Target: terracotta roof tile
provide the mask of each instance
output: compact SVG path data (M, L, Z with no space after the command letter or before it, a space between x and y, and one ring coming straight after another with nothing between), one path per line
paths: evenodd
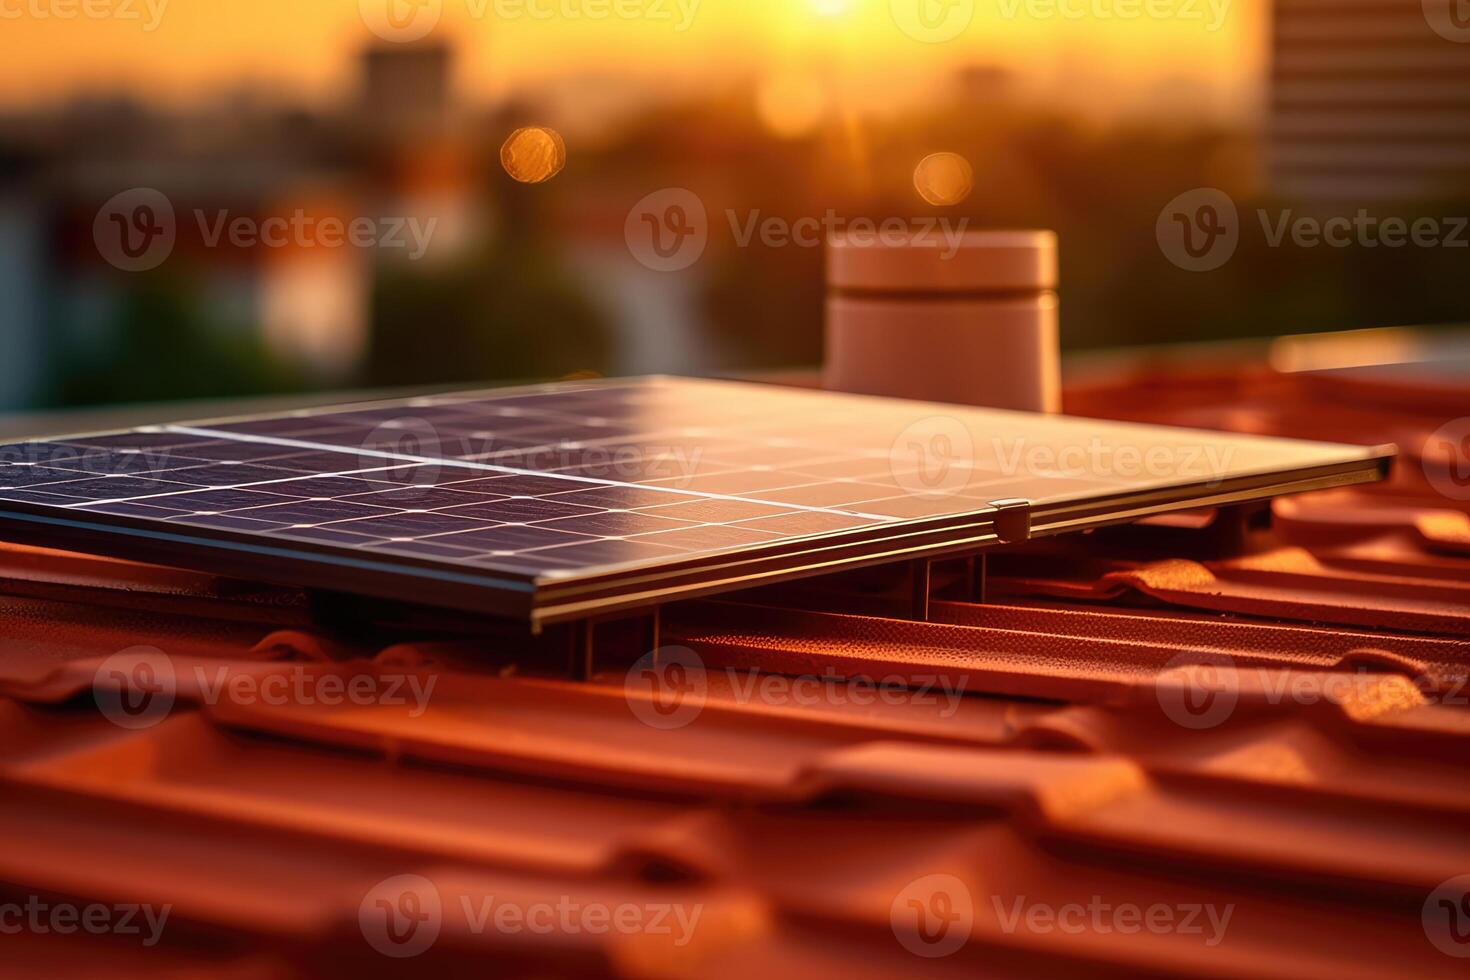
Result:
M293 977L345 974L723 976L894 975L1324 977L1460 976L1470 946L1470 780L1470 515L1466 503L1436 494L1421 463L1423 439L1445 421L1443 403L1360 384L1350 405L1327 383L1248 368L1183 379L1144 369L1072 389L1071 411L1361 442L1396 440L1408 451L1390 485L1277 501L1274 525L1234 558L1193 546L1216 525L1209 515L990 557L988 603L967 602L957 569L937 569L928 622L912 621L905 584L878 572L666 608L657 672L637 649L607 651L586 681L572 680L540 641L413 609L357 606L219 577L0 545L0 836L0 910L41 916L5 940L6 975ZM154 945L114 921L136 902L165 917ZM51 912L95 908L108 928L58 933Z

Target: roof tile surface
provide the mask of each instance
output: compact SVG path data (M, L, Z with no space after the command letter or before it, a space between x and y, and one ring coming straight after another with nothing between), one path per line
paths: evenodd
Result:
M134 910L139 930L28 927L5 937L6 975L279 977L381 975L716 977L850 975L1329 977L1463 976L1470 946L1470 780L1470 505L1435 490L1436 450L1423 444L1446 420L1447 405L1353 381L1351 406L1328 379L1241 369L1204 382L1138 371L1071 387L1070 412L1364 443L1399 440L1404 457L1389 484L1276 501L1272 530L1254 532L1244 554L1197 547L1212 515L1026 547L989 558L988 602L961 601L961 581L939 568L929 622L908 620L903 586L876 572L666 608L660 661L606 656L585 682L568 678L540 644L410 614L349 629L311 596L199 574L0 545L0 925L9 908Z

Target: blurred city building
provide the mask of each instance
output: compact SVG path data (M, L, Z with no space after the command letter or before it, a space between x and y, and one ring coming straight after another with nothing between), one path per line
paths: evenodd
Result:
M463 66L485 38L446 31L422 42L347 46L337 84L311 96L253 80L169 99L123 95L122 82L98 94L0 109L0 337L8 369L0 374L0 409L232 395L330 387L482 382L579 373L712 373L813 365L822 360L823 235L855 219L1054 229L1061 236L1064 346L1074 349L1470 319L1461 249L1305 248L1268 242L1257 227L1315 200L1346 215L1390 198L1397 217L1462 215L1470 151L1470 44L1453 43L1454 19L1434 27L1422 0L1277 0L1266 117L1243 120L1211 109L1196 77L1141 86L1093 58L1080 28L1050 87L995 53L944 63L909 102L872 101L888 79L819 51L688 87L604 68L554 76L534 86L467 88ZM1227 265L1203 275L1174 266L1161 250L1155 223L1166 202L1195 188L1221 188L1241 211L1242 241ZM104 203L133 188L154 188L170 202L177 239L167 260L143 272L120 271L99 249L97 220ZM629 228L641 203L665 201L692 194L702 237L698 254L668 272L634 247ZM294 219L368 222L401 243L343 247L235 245L221 227ZM564 135L565 165L552 179L519 184L501 165L500 147L517 127L550 126ZM916 166L936 153L965 160L974 184L954 199L926 199L915 189ZM1088 114L1056 88L1102 101L1128 90L1107 113ZM421 253L401 246L408 222L424 233ZM791 231L817 222L818 238L796 243Z
M236 393L352 382L370 344L372 287L377 270L413 258L431 262L462 248L479 213L469 149L457 141L450 81L451 53L444 44L370 49L363 55L360 92L335 109L311 111L244 93L203 106L173 111L122 99L88 100L14 114L0 128L0 285L8 299L1 317L8 370L0 381L0 409L50 400L73 401ZM172 207L173 249L155 270L125 271L112 267L95 239L99 209L115 195L139 188L159 191ZM364 218L371 222L370 247L335 246L320 230L326 221L345 228ZM237 240L231 230L237 221L259 230L270 220L289 230L269 244L257 231ZM416 252L402 245L409 220L433 232Z
M1460 0L1275 0L1273 11L1269 157L1273 189L1283 197L1306 201L1349 201L1420 200L1441 198L1463 189L1470 174L1470 6Z

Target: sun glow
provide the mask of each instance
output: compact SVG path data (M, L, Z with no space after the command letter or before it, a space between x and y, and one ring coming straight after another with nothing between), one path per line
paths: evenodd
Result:
M809 0L810 5L814 12L823 17L835 17L849 13L853 8L853 0Z
M1107 104L1189 80L1219 89L1222 98L1253 94L1247 86L1260 70L1262 20L1254 5L1235 4L1216 32L1189 20L1087 20L1034 16L1024 4L1012 16L990 3L945 7L972 11L963 29L945 43L926 43L904 31L891 0L645 0L648 17L563 15L584 7L547 1L536 8L558 12L553 18L497 16L498 4L446 3L425 40L449 43L455 51L455 90L466 99L508 97L552 85L605 77L662 91L715 89L735 79L789 73L827 73L827 99L862 108L900 107L971 64L1004 68L1071 102ZM81 90L124 90L163 100L237 89L243 80L303 96L339 99L355 84L359 54L375 38L354 0L219 0L210 4L167 4L156 24L116 19L24 18L4 21L9 55L0 65L0 103L37 101Z

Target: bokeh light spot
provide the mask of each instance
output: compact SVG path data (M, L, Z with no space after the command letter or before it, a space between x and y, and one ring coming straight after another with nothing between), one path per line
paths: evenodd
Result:
M527 127L515 130L507 139L501 149L501 163L507 174L519 182L531 184L544 182L554 177L564 168L566 161L565 143L560 134L554 130L546 127Z
M974 171L968 160L960 154L949 152L938 152L925 157L916 167L914 175L914 185L921 197L930 204L940 206L956 205L967 199L974 188Z

